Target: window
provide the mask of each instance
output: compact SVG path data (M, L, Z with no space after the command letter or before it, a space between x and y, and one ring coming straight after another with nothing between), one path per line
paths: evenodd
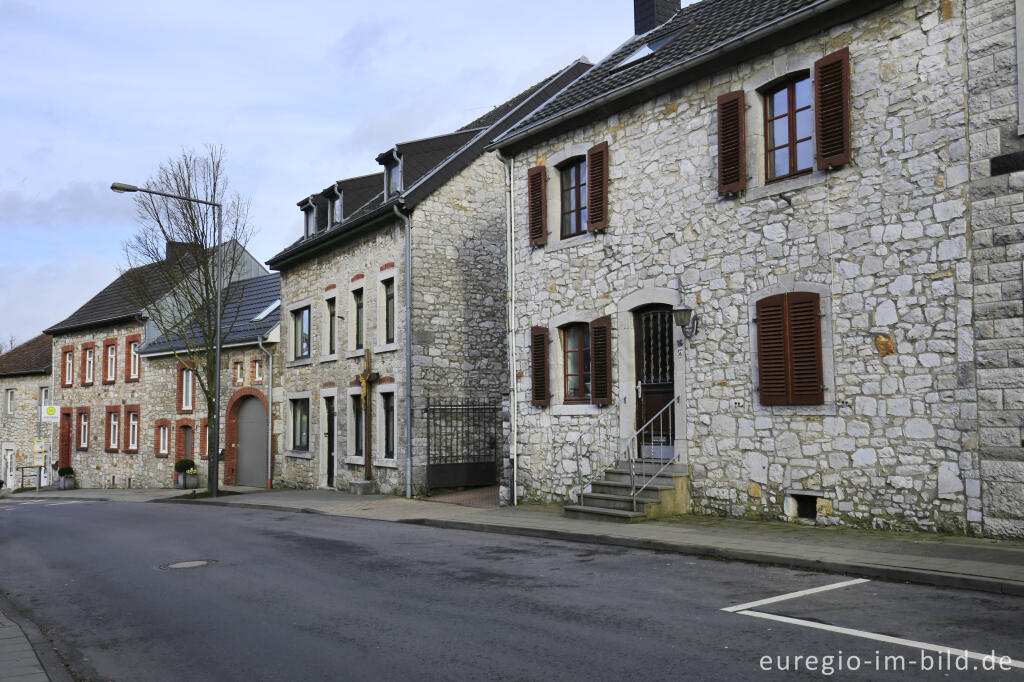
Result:
M116 376L116 368L117 350L116 343L107 343L104 348L105 352L104 363L104 383L114 383Z
M5 394L5 410L6 414L13 414L15 405L15 389L6 389Z
M316 231L316 220L315 209L311 206L304 210L304 226L305 236L308 237L312 236Z
M395 296L394 279L390 278L383 281L384 315L383 325L384 335L384 343L390 344L395 342Z
M388 166L386 170L389 197L402 191L402 181L400 165L397 162Z
M119 419L120 415L116 408L108 408L107 416L107 451L117 451L118 447L119 429Z
M193 409L194 397L194 374L192 370L188 368L184 368L182 372L181 401L181 407L182 411L190 411Z
M362 395L351 396L352 406L352 455L355 457L364 457L365 431L365 421L362 404Z
M89 385L93 383L94 379L94 349L90 347L83 350L84 366L82 383L85 385Z
M262 382L263 378L263 362L260 358L253 361L253 377L254 383Z
M359 288L352 292L354 329L354 348L358 350L364 348L364 308L363 289Z
M84 450L88 448L89 442L89 422L90 416L88 411L79 412L79 423L78 427L79 437L79 449Z
M815 405L824 403L820 309L820 294L803 291L778 294L761 299L756 304L756 337L760 404L765 405Z
M138 353L140 342L134 341L129 344L129 379L138 379L140 375L140 357Z
M293 359L304 359L310 357L310 308L307 306L296 310L291 313L292 318L293 338Z
M333 297L326 299L326 323L325 327L327 332L327 355L334 355L336 352L336 299Z
M137 451L139 446L139 413L136 411L127 412L128 422L127 445L126 450L131 451Z
M331 224L341 223L342 219L342 197L340 193L331 200L330 207L330 220Z
M812 170L814 156L811 79L808 73L775 87L765 93L765 123L767 180L776 180Z
M64 359L63 370L64 373L62 383L63 386L71 386L73 382L73 350L66 350L63 355Z
M46 406L50 404L49 395L49 387L41 387L39 391L39 400L40 406Z
M309 450L309 398L291 399L292 439L292 450Z
M587 232L587 162L586 157L577 157L568 161L559 168L561 180L561 237L566 238Z
M384 459L394 459L395 455L395 426L394 393L381 393L384 424Z
M236 361L234 364L235 374L234 378L234 382L236 385L240 385L244 383L244 362L240 361Z
M164 455L169 454L169 425L160 425L158 428L158 453Z
M564 356L564 386L566 403L591 403L591 368L590 345L590 327L586 324L572 324L562 329L562 336Z

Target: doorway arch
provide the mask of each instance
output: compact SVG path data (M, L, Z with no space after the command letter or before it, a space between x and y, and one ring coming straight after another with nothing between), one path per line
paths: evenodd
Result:
M224 484L229 485L243 485L269 488L271 476L267 469L267 436L269 428L266 397L258 389L247 387L235 392L228 404L226 411L224 459Z

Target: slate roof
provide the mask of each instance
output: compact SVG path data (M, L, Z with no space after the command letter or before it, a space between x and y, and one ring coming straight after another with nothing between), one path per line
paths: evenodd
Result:
M264 336L277 326L280 320L280 306L260 320L253 319L274 303L280 300L280 274L272 274L234 282L224 292L221 329L222 345L234 345L246 343L256 343L256 336ZM146 343L138 350L142 356L169 352L175 348L184 349L183 337L179 335L161 336ZM204 342L199 325L191 324L187 330L187 336L195 344Z
M0 376L11 376L41 374L50 374L52 362L52 337L46 334L42 334L16 347L0 356Z
M344 199L346 214L343 222L308 237L301 238L266 262L272 268L279 269L284 263L316 252L323 246L351 233L380 217L392 213L392 207L398 205L408 211L483 154L487 145L537 106L546 101L593 65L583 60L578 60L525 90L471 123L452 133L398 144L394 148L402 157L404 190L400 195L389 198L384 196L383 177L379 174L379 191L365 204L351 215L347 214L349 203ZM379 161L392 154L390 150L377 157Z
M763 52L797 40L809 34L812 26L830 21L834 24L872 10L892 0L847 0L840 9L830 0L703 0L679 10L670 20L642 35L632 37L556 96L522 120L492 146L506 148L530 138L566 119L580 118L576 125L586 122L585 113L594 112L591 118L604 117L636 102L645 100L668 89L653 87L657 81L667 79L695 66L706 57L713 57L703 72L690 74L692 78L669 83L671 87L729 66L730 62L725 53L743 46L755 52ZM662 38L669 38L666 43L647 56L627 64L621 63L639 49ZM777 25L786 32L765 41L754 33ZM632 90L652 85L642 96L627 98ZM573 125L562 125L546 134L552 135Z

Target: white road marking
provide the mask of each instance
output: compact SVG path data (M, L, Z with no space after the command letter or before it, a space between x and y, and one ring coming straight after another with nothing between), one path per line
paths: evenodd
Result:
M743 611L765 605L827 591L868 582L868 579L854 579L851 580L809 589L794 592L760 600L721 609L722 611L731 612L736 612Z
M941 653L951 652L955 656L965 656L970 659L977 660L992 660L992 653L984 654L947 646L938 645L859 630L777 615L753 611L743 610L739 614L822 630L893 644ZM1024 662L1007 657L1002 658L1012 667L1024 669ZM997 654L995 658L998 662L1000 658Z
M73 501L67 501L54 503L50 503L46 505L51 507L53 506L57 506L80 503L82 501L75 500L71 500Z

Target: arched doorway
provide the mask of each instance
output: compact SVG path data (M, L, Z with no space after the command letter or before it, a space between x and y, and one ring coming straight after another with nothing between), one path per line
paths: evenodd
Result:
M266 465L267 457L267 415L265 407L259 399L249 395L237 403L236 420L237 437L236 446L236 480L238 485L260 487L265 487L267 479Z

